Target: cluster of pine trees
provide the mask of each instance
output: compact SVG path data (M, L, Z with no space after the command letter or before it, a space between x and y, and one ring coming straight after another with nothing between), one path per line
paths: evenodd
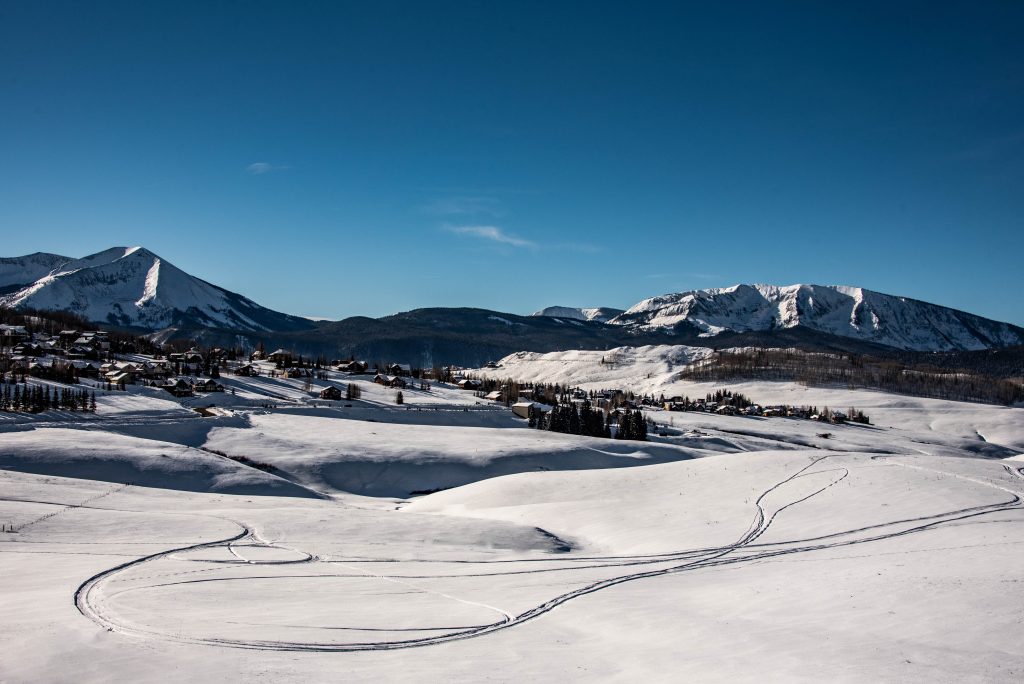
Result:
M529 426L539 429L569 434L607 438L612 438L611 424L611 414L592 407L589 401L585 400L581 403L571 402L554 405L548 413L534 411L530 413ZM647 441L647 423L640 410L627 410L619 416L618 425L613 438L641 441Z
M643 441L647 441L647 424L641 411L637 410L627 410L620 415L618 426L615 435L616 439Z
M538 429L569 434L609 438L611 437L610 427L606 420L604 414L601 410L592 408L588 401L584 401L580 406L573 402L556 405L546 414L538 411L530 412L529 425Z
M4 383L0 396L0 411L40 413L49 410L59 410L95 412L96 408L95 393L83 389L57 388L44 387L36 385L24 385L20 383Z
M860 410L852 408L849 408L848 420L855 423L869 425L870 421L869 417Z

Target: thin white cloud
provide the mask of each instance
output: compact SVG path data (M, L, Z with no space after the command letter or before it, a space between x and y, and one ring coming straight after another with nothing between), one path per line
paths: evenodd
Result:
M275 171L278 171L290 169L292 167L285 165L276 165L265 162L255 162L246 167L247 172L254 175L259 175Z
M451 233L479 238L516 247L529 248L536 248L537 244L531 241L507 234L499 227L487 225L481 225L479 226L447 226L446 229Z

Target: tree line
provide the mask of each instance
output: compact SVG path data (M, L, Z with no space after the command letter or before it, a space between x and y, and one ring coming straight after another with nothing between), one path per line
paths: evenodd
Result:
M51 388L50 386L26 385L19 383L3 383L3 388L0 392L0 411L38 413L50 410L58 410L96 412L95 393L83 389L63 388Z
M715 382L748 379L793 381L810 386L844 386L850 388L874 389L915 396L953 400L1009 405L1024 400L1024 385L1013 380L965 371L931 368L923 364L911 367L897 361L852 354L828 353L773 349L751 349L739 351L719 351L706 360L683 369L679 374L679 379L703 382Z

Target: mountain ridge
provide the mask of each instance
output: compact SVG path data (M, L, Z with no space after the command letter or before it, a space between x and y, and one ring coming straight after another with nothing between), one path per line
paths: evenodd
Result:
M609 321L610 324L653 330L696 330L701 337L712 337L723 332L760 332L801 327L909 351L975 350L1024 344L1024 328L939 305L853 286L799 284L787 286L738 284L731 287L697 290L661 295L643 300Z
M242 296L190 275L143 247L115 247L77 259L43 252L0 259L0 306L70 311L94 322L141 331L163 341L179 338L217 340L218 344L252 343L260 339L313 353L354 353L368 355L400 355L430 362L486 361L516 351L546 351L644 344L685 344L719 348L726 346L798 346L805 349L874 352L887 349L915 352L966 351L1024 345L1024 328L934 304L857 287L830 285L745 285L665 294L642 300L628 309L548 307L528 316L471 308L424 308L378 318L352 317L338 321L317 321L270 310Z
M538 317L543 316L576 320L596 321L604 323L623 313L623 310L609 307L583 308L560 306L550 306L535 312L531 316Z

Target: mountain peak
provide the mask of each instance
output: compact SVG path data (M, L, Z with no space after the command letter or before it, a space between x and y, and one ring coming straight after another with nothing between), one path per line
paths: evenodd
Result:
M157 330L173 326L220 328L251 332L304 329L312 326L309 321L266 309L241 296L189 275L142 246L117 246L78 259L34 260L24 257L0 263L0 282L21 287L6 287L7 294L0 295L0 305L73 311L89 320L126 327ZM25 276L35 276L26 283Z
M709 337L728 331L737 332L766 331L799 327L903 349L925 351L968 350L1024 344L1024 329L964 312L908 298L884 294L859 287L830 285L798 284L783 286L764 284L730 286L662 295L644 300L608 322L646 329L669 329L681 326Z

